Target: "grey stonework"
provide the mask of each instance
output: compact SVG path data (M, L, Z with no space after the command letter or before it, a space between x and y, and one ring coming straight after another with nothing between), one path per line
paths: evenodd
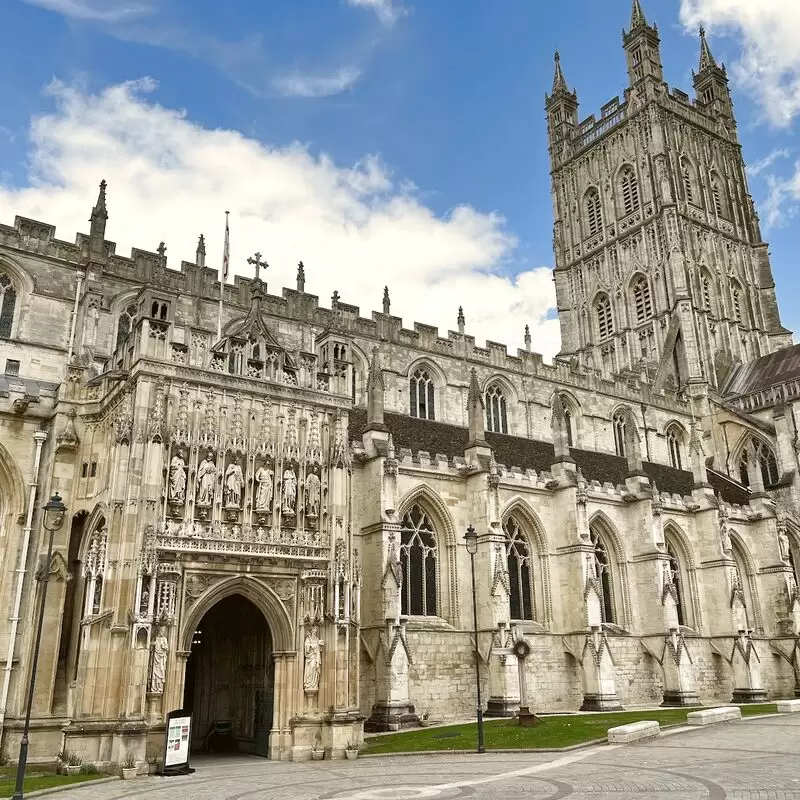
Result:
M270 295L263 275L225 286L221 337L217 333L220 285L199 241L196 264L168 267L164 247L120 256L107 238L106 184L91 213L90 233L71 243L56 239L53 226L21 218L0 229L0 276L8 334L0 344L0 602L2 749L16 752L29 670L40 567L52 573L33 715L32 758L48 759L63 746L96 763L120 763L129 751L142 761L162 746L164 713L187 704L195 709L195 745L202 746L211 722L230 722L240 747L276 758L302 760L321 747L337 758L368 729L416 725L420 716L461 718L475 711L470 562L462 537L469 523L477 530L478 655L488 708L505 715L519 704L518 638L531 646L523 668L533 711L792 696L800 685L800 516L797 512L798 432L793 403L800 390L790 333L780 326L769 264L747 188L726 83L703 39L697 104L662 85L657 35L637 4L625 43L632 80L624 103L607 105L601 121L580 124L559 63L548 103L556 206L556 278L564 353L550 366L528 347L513 354L494 341L478 347L462 310L448 334L390 315L389 297L368 319L336 293L327 309L310 293L314 267L299 265L297 287ZM61 492L70 514L46 566L39 508L54 490ZM584 199L596 187L595 233L585 237ZM598 290L609 295L602 340L597 322ZM712 187L712 166L726 179L720 211ZM616 208L631 198L634 177L639 206L627 215ZM679 170L682 156L692 169L687 183ZM220 608L237 617L226 629ZM618 187L622 166L633 170Z

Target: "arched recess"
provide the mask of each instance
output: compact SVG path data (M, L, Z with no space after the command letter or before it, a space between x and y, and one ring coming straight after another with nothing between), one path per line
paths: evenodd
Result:
M653 298L649 281L646 275L641 272L636 272L628 283L634 319L629 321L637 325L644 324L653 317Z
M482 392L486 409L486 430L514 435L515 431L515 413L518 406L518 397L516 389L506 377L500 374L495 374L484 381ZM502 426L495 428L488 424L491 410L490 403L496 396L496 389L500 392L505 401L506 425L506 430L502 430Z
M409 415L420 418L444 421L444 413L447 378L444 372L438 364L429 358L417 358L409 366L405 374L405 388L408 394L409 408ZM422 413L419 401L415 404L412 400L412 380L418 373L421 378L426 372L432 384L433 396L432 410L429 402L425 404L425 413Z
M580 403L576 397L571 393L565 390L557 390L551 396L549 404L552 410L555 397L558 395L561 401L564 411L568 435L568 443L570 447L579 447L582 440L582 408Z
M353 402L357 406L366 406L367 402L367 383L369 367L369 360L367 356L361 348L355 344L351 342L352 377L351 394Z
M537 616L536 621L548 628L553 627L553 613L549 555L549 546L545 530L538 516L528 503L520 497L514 497L506 504L502 512L501 517L504 527L507 520L512 516L522 523L523 529L535 551L535 571L534 575L535 607L541 611Z
M456 623L459 608L456 549L456 535L455 526L449 511L440 496L424 483L408 491L398 505L397 517L401 521L414 504L419 504L432 519L440 550L440 556L437 561L438 616Z
M14 541L10 534L15 527L22 528L17 521L19 517L25 513L26 507L24 482L17 466L10 454L2 444L0 444L0 540L5 541L6 552L5 559L9 558L12 552L9 548L10 543Z
M796 586L800 586L800 528L790 522L787 526L787 532L789 540L788 562L793 574Z
M178 649L187 652L191 651L192 637L204 615L221 600L232 595L239 594L253 603L265 617L272 636L273 646L276 651L291 651L296 649L293 626L284 605L272 589L253 575L238 575L219 582L203 595L189 612L183 622Z
M118 354L117 350L123 346L135 323L136 313L132 319L130 311L138 307L138 299L142 287L123 292L115 296L111 302L110 309L113 325L112 339L108 344L108 350L117 355L114 363L118 365L121 361L124 348Z
M627 629L632 628L632 616L630 602L630 590L627 572L627 566L623 542L615 525L603 511L596 511L589 520L590 532L593 528L601 537L610 552L611 559L615 616L615 625Z
M664 436L666 440L668 458L670 465L677 469L688 469L687 446L689 439L688 434L684 426L678 420L671 420L665 427L664 432Z
M679 591L683 608L684 624L698 632L702 629L702 609L697 578L696 561L688 538L675 521L669 520L664 527L664 535L668 548L677 556L680 572L679 576L681 583Z
M636 170L634 165L626 162L620 166L616 174L615 183L617 190L614 194L617 201L617 217L624 217L639 210L641 205L640 187Z
M742 589L744 594L748 625L752 627L757 632L763 632L763 619L758 590L756 566L749 551L742 538L735 530L730 530L732 550L737 569L741 577Z
M750 469L760 469L764 488L770 487L780 479L775 448L765 437L750 429L745 429L731 452L729 467L729 472L744 485L749 487L753 479ZM755 457L755 463L752 462Z
M4 338L14 339L18 337L23 311L34 289L34 281L28 272L14 259L5 254L0 259L0 274L8 277L7 293L13 291L14 295L13 310L9 331L4 331ZM0 314L3 310L3 296L0 294Z

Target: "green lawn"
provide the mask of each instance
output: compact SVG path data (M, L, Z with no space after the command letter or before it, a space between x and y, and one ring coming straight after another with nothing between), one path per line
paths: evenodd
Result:
M24 783L24 793L58 786L74 784L108 776L101 773L87 774L83 773L75 775L57 775L53 766L41 765L29 765ZM16 780L16 766L0 767L0 798L6 798L11 797L14 791Z
M515 720L508 719L487 721L485 725L485 743L487 749L544 748L560 748L605 738L608 728L642 720L658 720L663 727L684 724L690 708L589 714L556 715L541 717L539 723L529 728L521 728ZM373 754L438 750L474 750L476 746L477 725L469 724L416 729L405 732L367 738L363 753ZM743 716L777 712L775 704L741 705Z

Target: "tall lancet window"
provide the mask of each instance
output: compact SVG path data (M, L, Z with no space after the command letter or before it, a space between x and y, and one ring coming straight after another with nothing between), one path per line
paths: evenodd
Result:
M618 456L624 457L626 454L626 431L627 425L625 416L621 411L614 414L612 421L615 447L615 451Z
M10 338L16 303L16 291L10 277L4 273L0 272L0 338Z
M644 276L640 276L634 283L633 288L633 294L636 319L637 324L642 324L652 317L652 302L649 284Z
M503 525L506 541L507 566L510 588L509 604L510 616L512 620L535 620L533 581L533 566L530 547L527 538L516 520L511 516Z
M613 334L614 329L611 305L608 295L602 294L597 299L595 304L597 317L598 331L601 340L607 338Z
M623 210L625 215L635 212L640 209L640 201L638 181L633 169L627 165L620 174L620 187Z
M675 589L678 622L680 626L686 625L683 595L683 590L680 563L675 550L668 540L666 546L667 553L669 557L669 566L671 575L672 583Z
M600 232L603 224L600 198L598 190L593 187L586 192L585 199L586 220L588 235L592 236Z
M497 433L508 434L507 404L505 395L497 384L493 384L486 392L485 400L486 416L486 426L488 430Z
M600 590L600 599L602 622L607 623L615 623L615 616L611 564L607 548L602 538L594 527L590 527L590 539L593 546L593 560L594 576L597 580Z
M415 503L403 517L401 528L400 563L402 575L401 598L401 613L405 615L436 616L437 612L437 539L433 525L428 515L419 505Z
M424 369L417 369L410 378L410 415L417 418L435 420L435 407L434 382L429 372Z

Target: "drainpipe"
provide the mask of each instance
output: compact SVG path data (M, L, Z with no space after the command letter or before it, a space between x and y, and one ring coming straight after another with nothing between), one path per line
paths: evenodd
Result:
M78 270L77 281L75 297L70 326L68 349L67 365L70 365L72 362L74 343L78 312L78 308L82 283L85 276L85 271Z
M0 692L0 743L2 739L13 661L25 576L27 569L28 553L32 531L32 525L35 508L42 449L47 437L47 432L43 430L36 430L33 435L36 446L34 465L31 479L27 512L22 544L19 554L19 564L17 570L17 580L12 613L10 617L10 629L8 639L8 648L4 670L2 688Z

